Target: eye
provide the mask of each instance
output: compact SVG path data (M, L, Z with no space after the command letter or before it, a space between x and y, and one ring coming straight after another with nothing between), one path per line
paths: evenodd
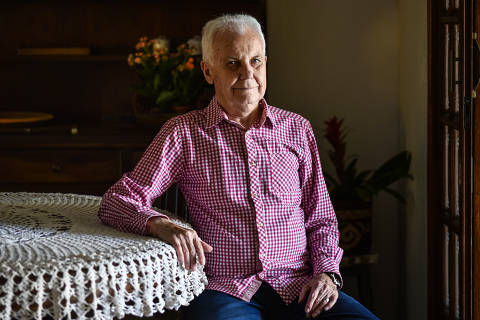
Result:
M231 60L227 62L227 65L231 67L234 67L238 65L238 61L234 60Z
M254 57L251 61L252 65L258 65L262 63L262 60L258 57Z

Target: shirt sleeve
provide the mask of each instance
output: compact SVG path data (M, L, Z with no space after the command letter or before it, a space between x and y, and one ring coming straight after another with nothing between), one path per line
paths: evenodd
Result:
M177 117L166 122L147 149L133 171L125 173L120 180L110 187L103 196L98 212L98 216L103 223L111 225L123 231L145 235L146 231L146 224L149 218L157 216L169 218L165 215L152 209L152 202L163 193L179 178L183 170L183 159L182 140Z
M314 276L324 272L334 272L340 276L339 265L344 251L338 246L339 240L339 235L338 224L333 206L332 205L324 179L317 146L311 125L306 120L305 131L305 149L304 160L300 168L300 176L302 183L302 208L305 214L305 224L308 244Z

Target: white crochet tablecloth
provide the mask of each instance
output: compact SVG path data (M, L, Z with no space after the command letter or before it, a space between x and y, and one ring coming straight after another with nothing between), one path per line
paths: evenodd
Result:
M167 309L177 309L182 305L187 305L193 298L204 290L207 280L201 266L194 272L185 271L178 263L173 247L157 239L122 232L101 223L97 216L101 198L87 195L43 193L10 193L0 192L0 319L83 319L87 318L102 319L122 318L127 314L138 316L149 316Z

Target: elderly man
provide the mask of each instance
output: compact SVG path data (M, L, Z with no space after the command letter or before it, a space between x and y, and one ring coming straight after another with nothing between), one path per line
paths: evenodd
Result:
M202 37L203 56L202 69L206 80L215 87L215 95L207 107L169 120L161 129L134 170L126 174L104 194L98 216L105 222L126 231L155 236L173 245L180 263L189 270L196 268L198 263L205 265L208 282L206 290L185 309L185 319L304 319L312 316L321 319L377 319L370 312L352 298L338 290L342 282L339 270L342 251L338 246L338 230L336 218L326 189L313 131L308 121L299 115L268 105L263 97L266 89L266 69L265 40L259 24L253 17L246 15L225 15L208 22L203 28ZM152 201L166 190L174 181L181 188L189 208L190 222L194 230L186 229L172 222L164 215L151 209Z

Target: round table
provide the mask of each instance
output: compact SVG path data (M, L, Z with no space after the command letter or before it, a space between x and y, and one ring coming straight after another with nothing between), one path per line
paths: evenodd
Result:
M3 319L41 319L45 318L64 319L83 319L87 318L102 319L122 318L127 314L138 316L150 316L157 312L163 312L167 309L177 309L182 305L186 305L204 290L207 280L201 267L191 273L180 266L173 247L155 238L121 232L102 223L96 215L102 198L88 195L41 193L2 193L0 195L0 313ZM189 226L184 223L176 220L180 225Z

